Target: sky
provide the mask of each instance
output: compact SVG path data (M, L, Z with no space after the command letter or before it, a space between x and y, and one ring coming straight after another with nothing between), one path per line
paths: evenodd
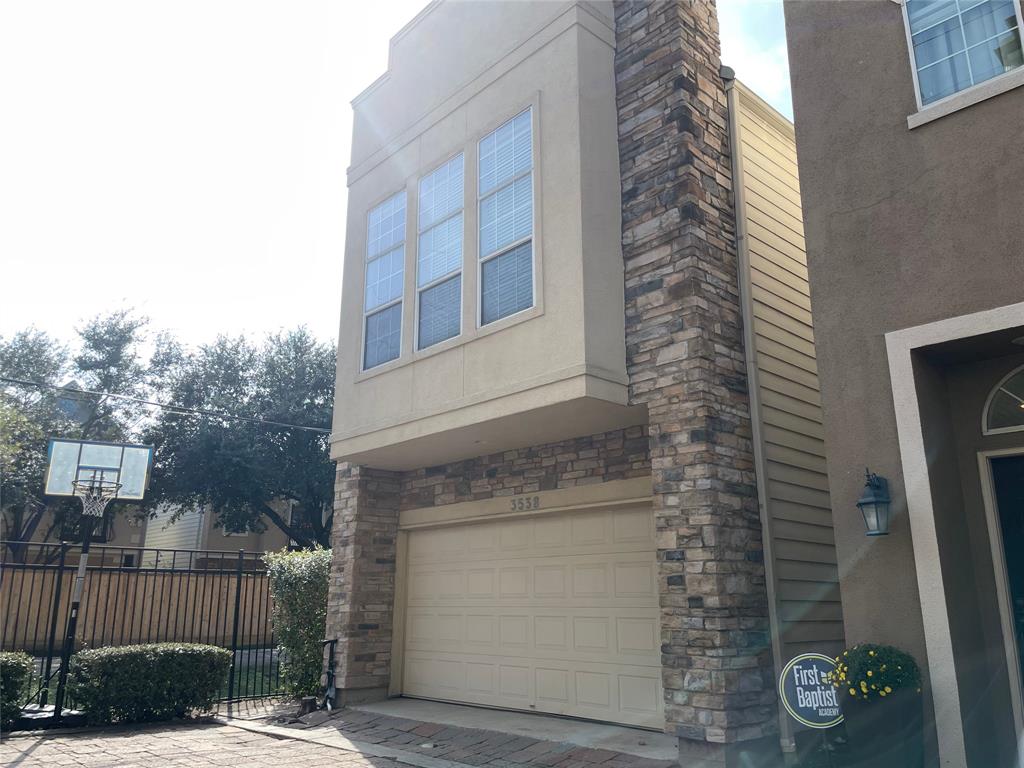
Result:
M378 0L369 4L347 0L73 0L0 3L0 213L0 336L32 325L67 341L84 319L112 310L132 308L189 344L211 341L219 333L261 335L303 324L324 340L337 338L346 209L345 177L351 138L351 100L387 69L388 40L425 5L425 0ZM744 82L789 117L791 113L781 0L718 0L724 60Z

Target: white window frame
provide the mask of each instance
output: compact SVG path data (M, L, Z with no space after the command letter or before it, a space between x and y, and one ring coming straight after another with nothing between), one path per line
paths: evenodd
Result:
M475 143L477 157L474 182L477 196L476 229L474 234L475 242L477 286L476 291L476 324L478 329L486 329L535 309L538 305L537 286L537 262L536 245L537 223L537 185L535 176L531 177L531 231L529 236L523 237L498 249L485 257L480 254L481 209L483 200L495 195L528 175L534 174L536 170L537 134L536 127L536 105L530 104L517 110L480 136ZM484 264L515 249L528 241L531 242L531 305L516 312L502 317L485 324L482 315L482 299L484 287L483 274ZM481 193L479 164L480 148L481 142L504 125L514 120L525 112L530 112L531 163L529 168L515 175L503 184L493 188L486 193Z
M359 351L360 373L375 371L389 365L396 363L402 359L402 349L404 329L404 310L400 310L399 339L398 347L399 351L398 355L390 360L366 367L367 322L369 317L384 311L398 304L403 304L405 296L405 277L408 261L407 237L409 209L408 192L404 187L398 191L385 195L367 208L365 216L366 226L366 234L363 252L363 270L361 290L362 315L361 322L361 341ZM369 309L366 304L366 284L369 265L372 261L383 257L401 246L403 249L403 289L397 298ZM381 253L372 260L369 256L369 216L374 209L398 195L405 195L405 225L403 229L402 240L387 251Z
M993 401L998 392L1002 390L1004 384L1016 376L1024 371L1024 365L1015 368L1001 378L998 382L992 389L986 399L982 412L982 434L987 436L992 435L1004 434L1024 431L1024 425L1018 425L1006 427L988 428L989 417L989 411ZM1008 392L1012 398L1016 396Z
M988 86L992 89L991 84L1008 77L1019 76L1024 72L1024 65L1012 70L972 85L967 88L953 93L926 105L922 102L917 65L907 7L907 0L898 0L901 8L913 80L916 103L919 112L942 107L957 99L965 100L963 107L975 102L969 98L964 99L965 94L975 94L978 90ZM1022 7L1021 0L1010 0L1014 7L1018 22L1017 31L1024 47L1024 13ZM985 2L987 0L978 0L970 9ZM968 56L968 69L970 73L970 64ZM963 14L958 8L958 16ZM993 37L1006 33L1002 32ZM967 48L965 43L965 53ZM973 81L973 72L971 77Z
M464 151L460 149L425 173L421 174L417 181L416 218L416 241L414 258L415 268L415 306L414 327L415 349L416 353L425 352L458 339L464 334L462 312L465 282L462 278L466 256L466 236L465 193L468 172ZM419 285L419 237L425 232L440 226L459 214L463 215L462 236L462 260L456 269L422 286ZM422 293L457 276L460 278L459 301L459 330L457 334L427 347L422 347L420 337L420 304ZM420 184L423 180L461 155L463 159L463 196L462 205L456 210L451 212L444 218L426 227L420 227L419 207L421 202Z

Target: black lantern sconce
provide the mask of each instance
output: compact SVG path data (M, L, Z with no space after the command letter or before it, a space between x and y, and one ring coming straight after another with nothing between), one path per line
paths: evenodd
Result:
M890 512L890 498L887 479L879 476L865 469L866 480L863 492L856 504L863 516L868 536L877 536L889 534Z

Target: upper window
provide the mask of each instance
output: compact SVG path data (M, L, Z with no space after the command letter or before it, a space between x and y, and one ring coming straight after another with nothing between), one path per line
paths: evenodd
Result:
M1024 65L1020 30L1024 25L1018 0L906 0L905 7L920 102L924 106Z
M479 187L480 324L485 325L533 306L533 245L532 112L528 109L498 128L479 142Z
M1024 430L1024 366L1010 373L993 390L986 403L983 430L987 434Z
M363 368L368 369L398 358L400 351L404 281L406 196L403 190L371 210L368 219L364 304L364 337Z
M423 349L458 335L461 328L461 274L463 254L463 221L464 155L460 154L420 180L419 188L417 282L418 300L418 348Z

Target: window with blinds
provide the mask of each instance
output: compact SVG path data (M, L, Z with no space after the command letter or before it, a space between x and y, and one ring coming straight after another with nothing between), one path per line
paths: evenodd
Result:
M532 118L531 109L527 109L482 139L479 144L479 246L481 299L480 304L480 323L485 325L533 306L533 241Z
M371 210L368 219L364 304L364 337L363 368L368 369L398 358L400 353L405 249L406 197L403 190Z
M1024 65L1020 28L1022 23L1020 0L906 0L904 6L916 74L920 103L924 106L1018 68Z
M417 284L418 300L417 349L423 349L459 335L461 331L461 276L463 253L463 225L464 157L461 153L419 181Z

